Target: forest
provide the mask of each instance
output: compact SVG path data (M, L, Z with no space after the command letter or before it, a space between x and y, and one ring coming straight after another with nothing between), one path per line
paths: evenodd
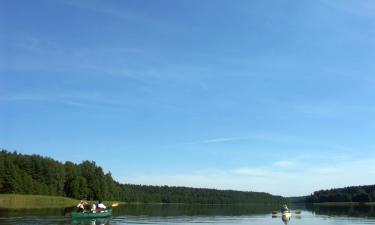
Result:
M111 173L104 173L102 168L92 161L84 161L78 164L68 161L64 163L58 161L51 158L38 155L28 155L2 150L0 153L0 194L24 194L39 195L62 196L78 199L95 200L113 200L127 202L152 203L177 203L202 204L280 204L286 201L283 197L261 192L251 192L184 187L158 186L127 184L121 184L113 179Z
M337 202L375 202L375 185L368 185L364 186L352 186L343 188L339 188L327 190L323 190L317 191L310 195L306 197L306 202L311 203Z

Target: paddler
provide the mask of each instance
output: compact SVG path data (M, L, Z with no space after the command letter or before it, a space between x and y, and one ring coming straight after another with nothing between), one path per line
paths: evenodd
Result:
M77 206L77 211L80 212L84 212L85 206L85 205L89 204L85 201L83 200L79 200L81 201L77 204L76 208Z
M281 210L282 213L287 212L289 212L289 210L286 204L284 204Z

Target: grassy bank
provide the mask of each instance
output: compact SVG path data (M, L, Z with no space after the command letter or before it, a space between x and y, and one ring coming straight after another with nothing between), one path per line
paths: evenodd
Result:
M27 209L36 208L56 208L71 207L77 204L78 200L70 198L55 196L30 195L10 194L0 194L0 209L16 209L29 208Z

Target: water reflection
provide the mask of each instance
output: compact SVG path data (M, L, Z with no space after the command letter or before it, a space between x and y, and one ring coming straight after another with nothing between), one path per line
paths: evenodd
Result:
M65 213L69 213L72 209L54 209L32 210L16 210L0 211L0 224L7 224L11 225L22 224L48 224L65 225L69 224L80 225L107 225L114 224L118 225L129 224L157 224L168 225L176 224L185 225L200 224L204 225L215 224L229 224L252 225L260 224L265 225L310 225L314 224L324 225L371 224L375 225L375 206L369 205L338 206L300 205L290 207L292 212L291 217L282 216L280 212L274 215L270 212L278 210L279 206L261 205L141 205L123 205L113 210L113 217L109 218L84 219L72 220L70 216L64 216ZM296 209L302 209L302 215L297 213Z
M145 216L143 215L152 216L166 217L175 216L217 216L221 215L230 216L252 215L261 214L269 214L273 211L278 209L280 205L194 205L172 204L162 204L158 205L148 204L130 204L128 205L123 205L119 207L113 209L113 216L120 216L124 215L133 216Z
M281 221L283 222L284 225L290 224L289 223L291 219L292 214L291 213L285 214L278 213L274 212L272 212L272 218L277 218L281 217ZM298 217L301 217L299 214Z
M282 220L284 223L286 225L289 223L291 216L283 215L282 216Z
M318 215L337 216L359 217L368 218L375 218L375 206L373 205L367 205L363 204L355 205L315 205L309 204L311 205L306 205L306 209Z
M71 224L76 225L109 225L111 220L111 218L98 218L92 219L84 218L82 219L74 219Z
M9 217L10 216L14 217L23 216L59 216L63 215L67 212L69 212L72 210L69 208L46 208L42 209L18 209L14 210L8 209L0 209L0 217L4 217L5 216Z

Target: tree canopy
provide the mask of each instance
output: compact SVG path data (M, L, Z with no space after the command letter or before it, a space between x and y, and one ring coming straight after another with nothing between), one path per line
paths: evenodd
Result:
M323 190L317 191L310 195L306 197L306 202L314 203L335 202L375 202L375 185L368 185L364 186L352 186L343 188L339 188L327 190Z
M14 152L9 152L3 149L0 153L0 193L29 194L63 196L77 199L98 200L112 200L130 202L157 203L184 203L217 204L252 203L272 204L275 203L279 204L285 201L283 197L261 192L250 192L183 187L157 186L126 184L121 184L113 179L111 173L104 173L102 168L92 161L84 161L78 164L71 162L62 163L51 158L38 155L25 155Z

